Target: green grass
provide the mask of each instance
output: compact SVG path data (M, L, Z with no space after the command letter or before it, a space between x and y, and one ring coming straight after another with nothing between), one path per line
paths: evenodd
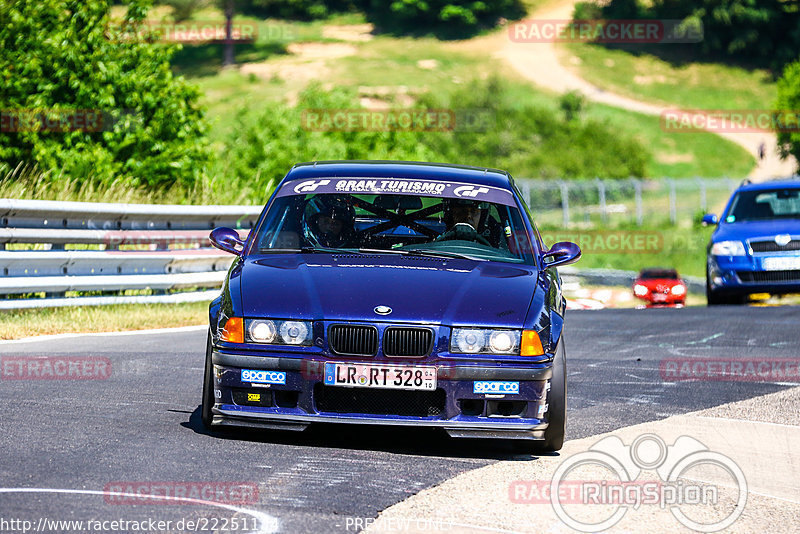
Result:
M651 150L652 156L647 169L649 176L681 178L688 177L733 177L741 179L747 176L755 163L754 158L741 146L709 132L664 132L661 126L659 117L630 112L622 109L600 104L590 104L590 116L602 118L619 127L621 131L632 133Z
M633 49L611 48L596 44L582 43L567 43L560 46L562 63L575 69L582 77L603 89L640 100L689 109L769 109L776 97L776 86L768 70L749 70L739 67L715 63L669 61L655 55ZM577 57L580 62L576 67L570 57Z
M123 331L186 326L207 324L208 302L178 304L127 304L121 305L31 309L0 312L0 339L17 339L34 336L64 333L82 333Z
M200 176L195 186L189 190L176 187L158 190L139 188L132 188L121 179L110 183L99 183L92 181L91 177L80 179L49 173L44 173L32 168L21 168L4 172L0 166L0 198L95 202L157 204L203 205L210 204L263 204L263 199L253 199L248 197L246 192L227 187L224 176Z

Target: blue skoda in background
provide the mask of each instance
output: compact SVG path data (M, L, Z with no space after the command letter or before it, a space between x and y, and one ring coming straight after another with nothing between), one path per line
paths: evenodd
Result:
M718 225L708 246L707 265L707 296L709 305L743 303L750 294L757 293L783 294L800 292L800 180L783 180L758 183L746 183L736 190L729 201L721 218L714 215L705 215L704 223Z
M219 297L211 303L201 418L208 428L225 425L300 430L315 422L439 426L454 437L512 438L525 450L558 450L563 445L566 416L566 366L563 336L565 304L556 267L578 261L581 251L573 243L558 243L547 251L510 175L504 171L437 164L389 162L320 162L295 165L279 185L245 243L232 229L217 228L210 237L217 247L237 255Z

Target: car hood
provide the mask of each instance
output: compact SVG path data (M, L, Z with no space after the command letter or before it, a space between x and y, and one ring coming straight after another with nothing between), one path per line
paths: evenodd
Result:
M349 255L307 254L253 257L245 260L240 275L243 311L245 317L260 317L337 320L384 321L433 324L522 327L537 284L538 270L533 266L455 259L425 258L389 255ZM377 315L374 310L376 306L392 307L392 313L385 316Z
M671 286L682 284L682 280L678 280L669 278L661 278L657 279L637 279L635 283L643 285L650 287L662 286L673 287Z
M731 223L733 224L725 223L721 224L713 235L712 242L718 242L728 240L738 240L743 241L748 239L767 238L782 234L800 235L800 220L794 219L780 219L782 220L759 221Z

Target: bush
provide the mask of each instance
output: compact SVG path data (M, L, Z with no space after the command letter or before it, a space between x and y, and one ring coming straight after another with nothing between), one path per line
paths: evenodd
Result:
M212 157L204 138L207 128L203 111L198 104L199 90L171 73L169 61L173 49L146 42L134 37L120 37L109 25L108 0L38 0L34 2L0 3L0 78L0 109L23 114L28 111L46 110L46 116L79 117L86 109L104 113L102 130L81 127L55 131L33 127L14 131L0 131L0 162L14 169L20 164L78 179L109 183L122 180L132 187L164 188L172 185L191 186ZM146 1L131 0L125 25L134 26L146 17Z
M319 85L313 85L301 94L296 107L288 107L280 103L266 103L261 113L253 113L251 109L240 109L235 118L237 127L225 143L225 162L217 172L230 178L232 187L239 187L250 191L251 198L263 199L271 189L295 163L303 161L341 159L389 159L426 161L436 159L436 154L418 141L418 134L413 132L357 132L335 131L331 132L311 131L303 126L303 110L348 109L357 108L355 96L342 89L323 91Z
M796 61L785 68L782 78L778 82L778 95L776 105L777 112L782 114L783 118L793 122L788 123L786 128L777 130L780 152L783 157L794 156L800 163L800 129L798 125L800 105L800 61ZM786 117L788 111L794 117ZM796 171L800 172L800 167Z
M356 96L341 89L327 92L315 85L302 94L297 107L291 108L275 103L266 104L260 114L244 109L236 117L237 127L225 143L225 164L217 173L229 177L231 187L247 188L256 199L262 199L292 165L300 161L335 159L392 159L442 162L503 168L520 177L543 178L592 178L596 176L624 178L645 175L648 152L640 143L599 121L563 120L556 111L532 106L520 106L500 80L473 82L449 95L425 95L420 99L419 109L452 109L457 117L456 130L443 132L421 131L401 131L383 132L309 131L303 127L302 110L358 108ZM458 121L471 117L484 127L462 129Z
M579 117L586 105L586 97L578 91L574 90L562 94L559 100L560 108L564 114L566 122L569 122Z
M495 79L472 82L442 99L436 99L434 95L427 95L425 101L428 108L448 108L486 114L491 118L489 128L480 132L467 132L455 131L436 135L428 134L421 140L442 156L441 160L479 166L490 166L505 169L522 178L592 178L596 176L611 178L645 177L649 154L646 148L633 138L615 130L604 122L593 120L563 120L555 110L529 105L520 105L503 81Z

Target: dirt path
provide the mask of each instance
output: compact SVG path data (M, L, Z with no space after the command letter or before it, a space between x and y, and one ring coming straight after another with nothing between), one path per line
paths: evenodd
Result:
M579 76L561 64L554 43L525 43L513 42L506 38L505 45L496 54L510 63L521 75L544 88L560 93L573 90L581 91L589 100L633 111L653 115L660 115L669 108L636 100L602 90ZM758 160L758 148L763 141L766 146L766 157L750 172L749 179L760 180L775 177L791 176L795 168L794 160L780 160L777 151L777 137L771 133L715 133L743 147ZM571 18L575 0L559 0L545 6L534 13L535 19L546 20L566 20Z

